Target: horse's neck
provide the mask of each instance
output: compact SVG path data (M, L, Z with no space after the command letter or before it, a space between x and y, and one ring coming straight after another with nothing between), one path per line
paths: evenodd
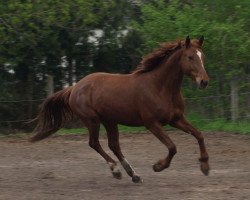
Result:
M164 62L153 72L154 74L155 83L160 91L166 94L171 96L174 95L179 95L181 91L181 87L183 76L179 62L181 53L177 53L177 54L172 56L167 60Z

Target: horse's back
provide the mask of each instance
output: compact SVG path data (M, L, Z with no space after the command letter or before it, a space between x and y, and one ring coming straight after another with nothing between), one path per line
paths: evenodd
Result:
M92 94L98 93L104 90L105 90L107 94L108 94L113 91L120 92L118 91L125 90L129 87L130 84L133 84L133 78L132 74L115 74L99 72L97 73L90 74L81 79L74 87L74 91L78 92L76 93L81 93L86 94L86 90L91 90Z

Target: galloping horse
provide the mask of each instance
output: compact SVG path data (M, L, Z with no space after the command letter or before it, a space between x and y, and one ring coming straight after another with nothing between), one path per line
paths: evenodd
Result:
M153 165L153 171L159 172L169 167L172 159L176 152L176 146L165 132L162 125L168 124L194 136L197 140L200 148L200 163L201 171L207 176L209 172L208 155L202 134L193 127L186 119L184 115L184 101L181 92L182 79L184 75L191 77L198 85L201 89L206 88L209 79L204 67L204 55L202 51L202 46L204 39L203 35L200 39L190 40L188 35L184 41L169 43L164 43L157 49L143 58L139 66L130 74L124 74L94 73L85 77L73 86L67 88L59 91L46 99L37 118L39 123L34 131L38 133L30 140L34 142L43 139L60 129L63 123L75 116L79 117L89 132L89 145L99 153L107 162L114 177L121 180L121 173L116 162L102 148L99 142L99 132L100 124L103 124L107 132L108 142L109 147L117 157L125 170L135 183L143 181L122 154L119 143L118 123L129 126L144 126L150 131L168 148L169 152L167 156Z

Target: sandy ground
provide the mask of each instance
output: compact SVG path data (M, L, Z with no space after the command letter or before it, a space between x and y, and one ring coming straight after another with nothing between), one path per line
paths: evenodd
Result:
M170 168L158 173L153 172L152 168L152 164L165 156L167 152L164 146L152 135L147 133L127 134L121 134L121 146L125 156L137 172L145 181L141 184L134 184L122 168L123 180L118 180L113 178L107 165L103 159L93 150L88 145L88 138L86 135L80 136L66 136L52 137L38 143L32 144L28 143L25 138L0 138L0 200L27 200L31 199L42 200L58 200L56 199L75 200L113 200L117 199L122 200L156 200L163 199L180 200L184 199L196 200L221 199L250 200L250 136L239 135L227 133L204 133L210 157L210 161L211 171L208 177L204 176L199 169L199 161L198 163L199 152L198 145L193 137L184 133L178 132L169 132L170 136L176 144L178 152L174 158ZM105 149L114 157L110 150L107 147L106 136L101 136L101 143Z

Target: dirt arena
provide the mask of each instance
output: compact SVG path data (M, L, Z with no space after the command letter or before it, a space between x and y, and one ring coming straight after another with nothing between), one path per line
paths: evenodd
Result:
M88 145L88 139L87 135L79 136L54 136L38 143L32 144L28 143L25 138L2 137L0 140L0 200L28 200L32 199L41 200L114 200L157 200L161 199L182 200L210 200L221 199L250 200L250 136L232 134L228 133L205 133L205 137L210 158L211 171L208 177L204 176L200 171L198 159L199 155L198 145L193 137L184 133L178 132L170 132L169 134L177 146L177 153L169 169L156 173L152 169L152 164L160 158L165 156L167 152L164 146L152 135L147 133L125 134L121 134L121 146L124 154L135 170L145 181L141 184L134 184L122 168L123 177L121 181L113 178L105 161L93 150ZM113 156L107 146L106 136L101 136L101 142L105 150Z

